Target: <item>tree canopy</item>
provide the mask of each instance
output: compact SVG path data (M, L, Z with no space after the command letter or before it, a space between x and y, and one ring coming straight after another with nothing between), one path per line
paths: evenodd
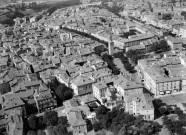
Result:
M186 11L182 11L181 14L181 16L184 16L185 21L186 19Z
M32 116L28 118L28 122L29 126L32 130L36 130L38 127L38 117L34 115L32 115Z
M69 126L67 118L68 117L62 116L58 118L58 124L62 125L66 127Z
M96 109L96 116L98 120L93 125L95 131L96 131L100 130L104 128L104 129L112 131L114 134L123 135L143 134L143 135L147 134L148 135L154 135L161 131L162 126L160 126L157 122L149 121L145 121L143 118L143 116L135 116L126 112L125 111L122 107L116 107L109 111L109 109L104 106L101 106Z
M32 130L31 130L27 132L27 135L37 135L37 132L36 132Z
M62 84L61 84L55 89L55 93L56 95L61 101L62 102L66 100L71 99L73 96L73 90L72 89L67 87L66 85Z
M108 54L106 54L102 55L103 62L104 60L108 65L108 69L109 67L112 71L114 75L118 75L120 72L120 71L113 62L113 57L112 56Z
M37 135L46 135L46 133L42 130L38 130L37 133Z
M0 84L0 92L2 95L7 93L11 91L11 89L9 83L4 83Z
M43 119L47 126L54 126L58 124L58 115L56 111L48 111L44 113Z
M106 106L102 105L100 106L95 110L96 116L97 119L100 120L101 120L104 115L106 115L109 110Z

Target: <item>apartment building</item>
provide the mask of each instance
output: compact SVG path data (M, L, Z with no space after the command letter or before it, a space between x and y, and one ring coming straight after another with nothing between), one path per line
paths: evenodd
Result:
M98 99L100 102L102 98L105 97L105 93L107 90L107 84L106 86L105 82L100 82L93 84L93 93L94 97Z
M153 99L150 95L146 93L141 93L143 94L135 94L128 96L125 98L126 106L126 112L127 110L130 114L137 115L141 115L143 116L145 120L153 120L154 118L154 107L152 103L152 99Z
M155 97L160 97L166 95L173 95L179 93L185 93L186 91L185 86L186 82L186 78L185 59L186 61L185 57L180 57L182 58L176 57L169 57L165 58L165 57L161 59L154 59L139 60L138 64L139 70L143 75L144 81L145 86L153 93Z
M74 91L75 95L82 95L90 93L92 93L92 85L94 82L92 79L84 75L80 75L71 81L71 86Z

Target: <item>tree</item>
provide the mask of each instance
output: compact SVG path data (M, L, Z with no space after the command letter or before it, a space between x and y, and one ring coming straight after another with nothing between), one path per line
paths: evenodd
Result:
M70 88L66 87L64 94L65 100L69 100L69 99L73 98L73 90Z
M43 119L47 126L55 126L58 122L58 115L56 111L48 111L44 113Z
M116 67L112 68L113 70L112 71L114 75L119 75L120 74L120 70Z
M154 101L153 101L156 106L160 107L161 103L162 105L162 100L160 99L154 99Z
M167 111L169 114L173 112L173 110L172 106L168 105L169 106L165 106L167 107Z
M171 50L171 48L168 44L166 40L161 40L159 44L160 44L159 49L160 50L164 51L162 52L169 51Z
M62 125L66 127L69 126L68 122L67 117L63 116L61 116L58 121L58 124Z
M174 110L174 113L178 115L178 116L183 114L183 111L178 107L177 106Z
M95 132L99 131L99 130L103 129L103 127L101 123L97 121L96 120L93 124L93 128Z
M181 16L184 16L185 21L186 19L186 11L182 11L181 14Z
M92 122L88 119L86 119L87 126L87 130L88 132L92 130L93 128Z
M127 135L127 129L125 124L120 130L119 129L118 135Z
M161 115L165 114L167 112L167 108L164 106L160 106L158 109Z
M134 122L134 125L137 127L141 127L143 125L144 121L143 116L139 115L140 116L137 116Z
M52 126L50 126L46 129L48 130L48 134L51 135L57 135L55 132L54 127Z
M67 87L63 84L61 84L56 88L55 93L59 100L60 99L62 103L64 101L70 99L73 97L73 93L72 89L71 89Z
M185 124L186 120L186 114L185 113L183 114L179 114L178 116L180 121L181 119L183 121L185 126L186 126L186 122Z
M67 132L67 128L65 126L61 125L58 125L53 128L53 129L56 135L65 135Z
M11 89L9 83L4 83L0 84L0 92L2 95L7 93L11 91Z
M51 90L54 91L55 91L58 86L60 85L59 81L55 78L51 80L52 81L48 83L48 88L49 86Z
M163 14L162 19L165 20L171 20L172 19L172 15L169 13L165 13L167 14Z
M101 56L102 53L107 51L107 49L103 46L105 45L99 45L101 46L97 46L94 48L94 52L99 56Z
M29 126L32 130L36 130L38 127L38 117L34 115L32 115L32 116L28 118L28 122Z
M42 130L38 130L37 133L37 135L46 135L46 133Z
M38 128L41 129L45 129L46 125L44 119L43 121L43 117L39 117L38 120Z
M112 62L113 59L112 56L108 55L109 54L104 54L102 57L103 61L105 61L109 63Z
M101 120L104 115L106 115L109 110L108 108L103 105L99 106L95 111L97 120L98 119L99 120Z
M27 135L37 135L37 133L35 131L31 130L27 132Z

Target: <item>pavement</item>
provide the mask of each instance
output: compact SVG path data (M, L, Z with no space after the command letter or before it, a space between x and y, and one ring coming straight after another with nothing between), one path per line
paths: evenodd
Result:
M163 102L169 105L176 105L182 110L183 110L184 113L186 113L186 107L183 107L185 106L181 103L186 103L186 93L181 93L183 94L179 94L171 96L171 95L159 98L163 101Z
M172 96L172 95L161 97L160 98L164 103L171 104L173 105L177 103L186 103L186 93L179 93L181 94L177 94Z

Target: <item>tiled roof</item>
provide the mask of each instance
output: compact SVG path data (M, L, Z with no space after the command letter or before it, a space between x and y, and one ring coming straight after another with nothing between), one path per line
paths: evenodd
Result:
M80 86L93 83L94 81L88 77L84 75L80 75L77 77L73 80L72 80L71 84L72 83L77 86Z

